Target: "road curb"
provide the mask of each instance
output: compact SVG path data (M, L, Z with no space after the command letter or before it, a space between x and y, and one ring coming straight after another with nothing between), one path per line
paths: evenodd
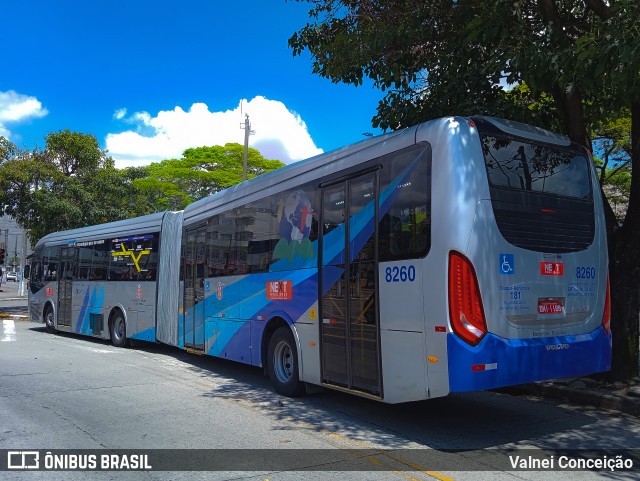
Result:
M531 394L546 398L566 400L576 404L617 411L636 416L640 416L640 398L626 395L608 394L610 393L588 388L578 388L550 383L537 383L511 387L506 392L510 394Z

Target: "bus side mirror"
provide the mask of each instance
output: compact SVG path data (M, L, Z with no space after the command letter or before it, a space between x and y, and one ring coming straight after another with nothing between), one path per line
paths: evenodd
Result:
M26 265L24 269L23 278L25 279L29 279L30 275L30 265Z

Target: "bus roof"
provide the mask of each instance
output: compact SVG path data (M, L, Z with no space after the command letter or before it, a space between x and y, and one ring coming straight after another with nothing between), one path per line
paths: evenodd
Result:
M417 125L371 138L303 160L293 163L230 187L186 206L184 213L185 222L195 222L201 217L211 215L211 208L225 210L236 204L251 202L253 197L258 198L285 190L315 179L319 179L355 165L364 160L372 159L414 144Z
M115 237L122 233L132 234L143 233L148 233L160 231L162 220L167 212L161 212L143 216L102 224L69 230L50 233L39 240L36 245L36 248L44 245L48 246L68 244L72 240L79 241Z
M199 200L187 206L184 211L184 221L189 224L204 219L212 214L211 210L225 210L271 194L283 191L313 180L320 180L339 171L358 165L362 160L369 160L415 144L417 134L446 123L474 119L487 122L507 134L530 137L536 140L561 145L571 144L567 137L552 133L543 129L507 120L482 116L473 117L448 117L433 120L417 125L371 138L306 159L293 163L238 184ZM129 234L160 231L165 211L144 216L82 228L52 233L40 239L36 245L61 245L73 240L91 239L112 237L125 232Z

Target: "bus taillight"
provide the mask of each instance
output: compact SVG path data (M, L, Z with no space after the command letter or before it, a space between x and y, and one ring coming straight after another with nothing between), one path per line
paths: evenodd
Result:
M611 323L611 315L610 292L610 284L609 275L607 275L607 280L605 302L604 311L603 315L602 324L607 334L611 334L610 321Z
M487 329L478 283L474 268L468 259L459 253L451 251L449 261L449 312L453 330L461 338L473 346L477 345L486 333Z

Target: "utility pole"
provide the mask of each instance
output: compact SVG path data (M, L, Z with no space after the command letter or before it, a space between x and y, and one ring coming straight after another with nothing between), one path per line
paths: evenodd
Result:
M27 241L26 231L23 231L22 237L22 241L20 261L20 274L21 278L18 295L23 296L27 295L26 288L26 280L24 279L24 275L26 263Z
M249 119L249 115L245 114L245 122L240 124L240 128L245 130L244 145L243 168L243 181L247 181L247 169L248 151L248 147L249 135L254 135L256 132L251 130L251 125Z
M5 266L4 270L0 273L3 277L3 282L6 269L6 267L8 264L9 247L8 242L8 238L9 230L7 227L4 232L5 260L4 264Z

